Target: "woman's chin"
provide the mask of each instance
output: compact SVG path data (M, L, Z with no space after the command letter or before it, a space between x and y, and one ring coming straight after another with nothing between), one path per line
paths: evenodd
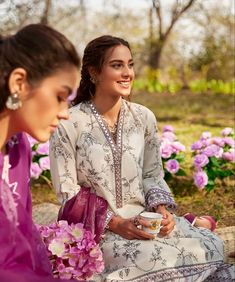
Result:
M40 143L44 143L48 141L50 138L52 134L52 132L43 132L43 133L30 135Z

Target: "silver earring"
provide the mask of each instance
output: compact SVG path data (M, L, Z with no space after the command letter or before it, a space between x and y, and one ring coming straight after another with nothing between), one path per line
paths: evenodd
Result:
M17 92L14 92L14 93L8 96L6 103L6 107L10 110L16 110L20 108L21 106L22 108L22 103L19 97Z
M96 84L96 80L95 77L90 77L90 81L94 84Z

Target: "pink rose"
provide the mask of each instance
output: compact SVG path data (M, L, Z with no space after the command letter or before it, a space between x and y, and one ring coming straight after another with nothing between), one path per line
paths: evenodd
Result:
M194 183L199 189L203 189L207 184L208 182L208 178L207 174L203 171L199 171L195 173L194 176Z

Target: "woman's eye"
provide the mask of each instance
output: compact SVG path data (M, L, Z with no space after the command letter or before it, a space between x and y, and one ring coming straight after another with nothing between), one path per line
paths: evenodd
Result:
M134 67L134 63L130 63L129 66L129 68L133 68Z
M59 95L58 94L57 99L59 103L64 102L67 100L63 98L63 97Z
M111 66L116 69L117 69L121 67L123 65L121 64L115 64Z

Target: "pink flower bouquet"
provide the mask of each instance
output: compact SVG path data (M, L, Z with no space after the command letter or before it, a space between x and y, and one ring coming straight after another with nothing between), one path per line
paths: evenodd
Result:
M92 277L92 275L101 273L104 269L104 263L102 253L98 244L95 242L94 237L91 232L84 229L82 224L78 223L69 225L66 221L59 221L59 222L51 224L47 226L37 226L44 243L47 247L48 253L52 266L53 275L57 278L68 279L86 280Z

